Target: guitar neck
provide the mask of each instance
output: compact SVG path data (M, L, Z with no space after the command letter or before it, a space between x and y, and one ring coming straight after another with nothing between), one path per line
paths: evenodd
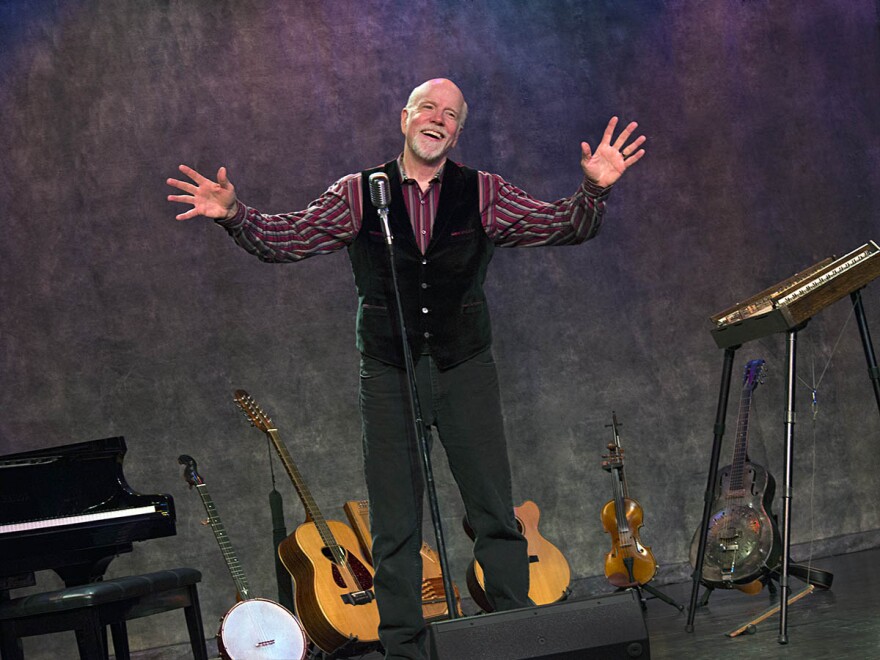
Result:
M249 596L249 585L236 554L233 549L223 524L217 513L214 503L204 484L197 484L196 489L200 496L208 516L208 520L210 524L234 582L237 590L242 599L247 600Z
M731 493L742 491L744 486L744 473L748 450L749 417L750 413L753 388L747 386L742 392L738 417L735 448L731 465L730 488Z
M269 429L265 431L272 441L287 472L303 504L306 514L306 520L314 523L326 547L333 549L338 546L326 521L320 511L305 482L280 438L277 429Z

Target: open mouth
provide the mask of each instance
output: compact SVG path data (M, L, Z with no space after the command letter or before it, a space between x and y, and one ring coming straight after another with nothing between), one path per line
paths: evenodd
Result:
M439 141L445 137L438 131L430 130L423 130L421 134L431 139Z

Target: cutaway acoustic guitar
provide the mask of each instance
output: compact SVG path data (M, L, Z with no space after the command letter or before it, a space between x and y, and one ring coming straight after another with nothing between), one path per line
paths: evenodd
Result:
M568 595L570 582L570 567L561 551L543 537L538 530L540 512L536 503L528 500L513 509L520 532L527 538L530 577L529 598L537 605L545 605L565 599ZM475 603L486 613L494 610L486 595L483 569L477 560L472 560L467 570L467 587ZM474 539L474 533L465 519L463 523L466 532L470 538Z

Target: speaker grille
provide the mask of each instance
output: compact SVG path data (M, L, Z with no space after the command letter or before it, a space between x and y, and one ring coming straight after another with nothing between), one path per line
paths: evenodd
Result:
M636 593L628 591L592 599L567 601L555 604L434 623L428 627L430 660L555 660L636 658L645 659L650 657L647 632L642 611Z

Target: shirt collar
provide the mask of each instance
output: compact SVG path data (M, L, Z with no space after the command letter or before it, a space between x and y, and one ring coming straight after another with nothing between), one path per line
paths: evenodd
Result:
M397 157L397 163L401 178L401 183L405 184L410 183L416 183L416 180L408 177L404 169L403 160L403 152ZM445 169L446 161L445 159L444 162L431 179L430 182L441 182L443 173Z

